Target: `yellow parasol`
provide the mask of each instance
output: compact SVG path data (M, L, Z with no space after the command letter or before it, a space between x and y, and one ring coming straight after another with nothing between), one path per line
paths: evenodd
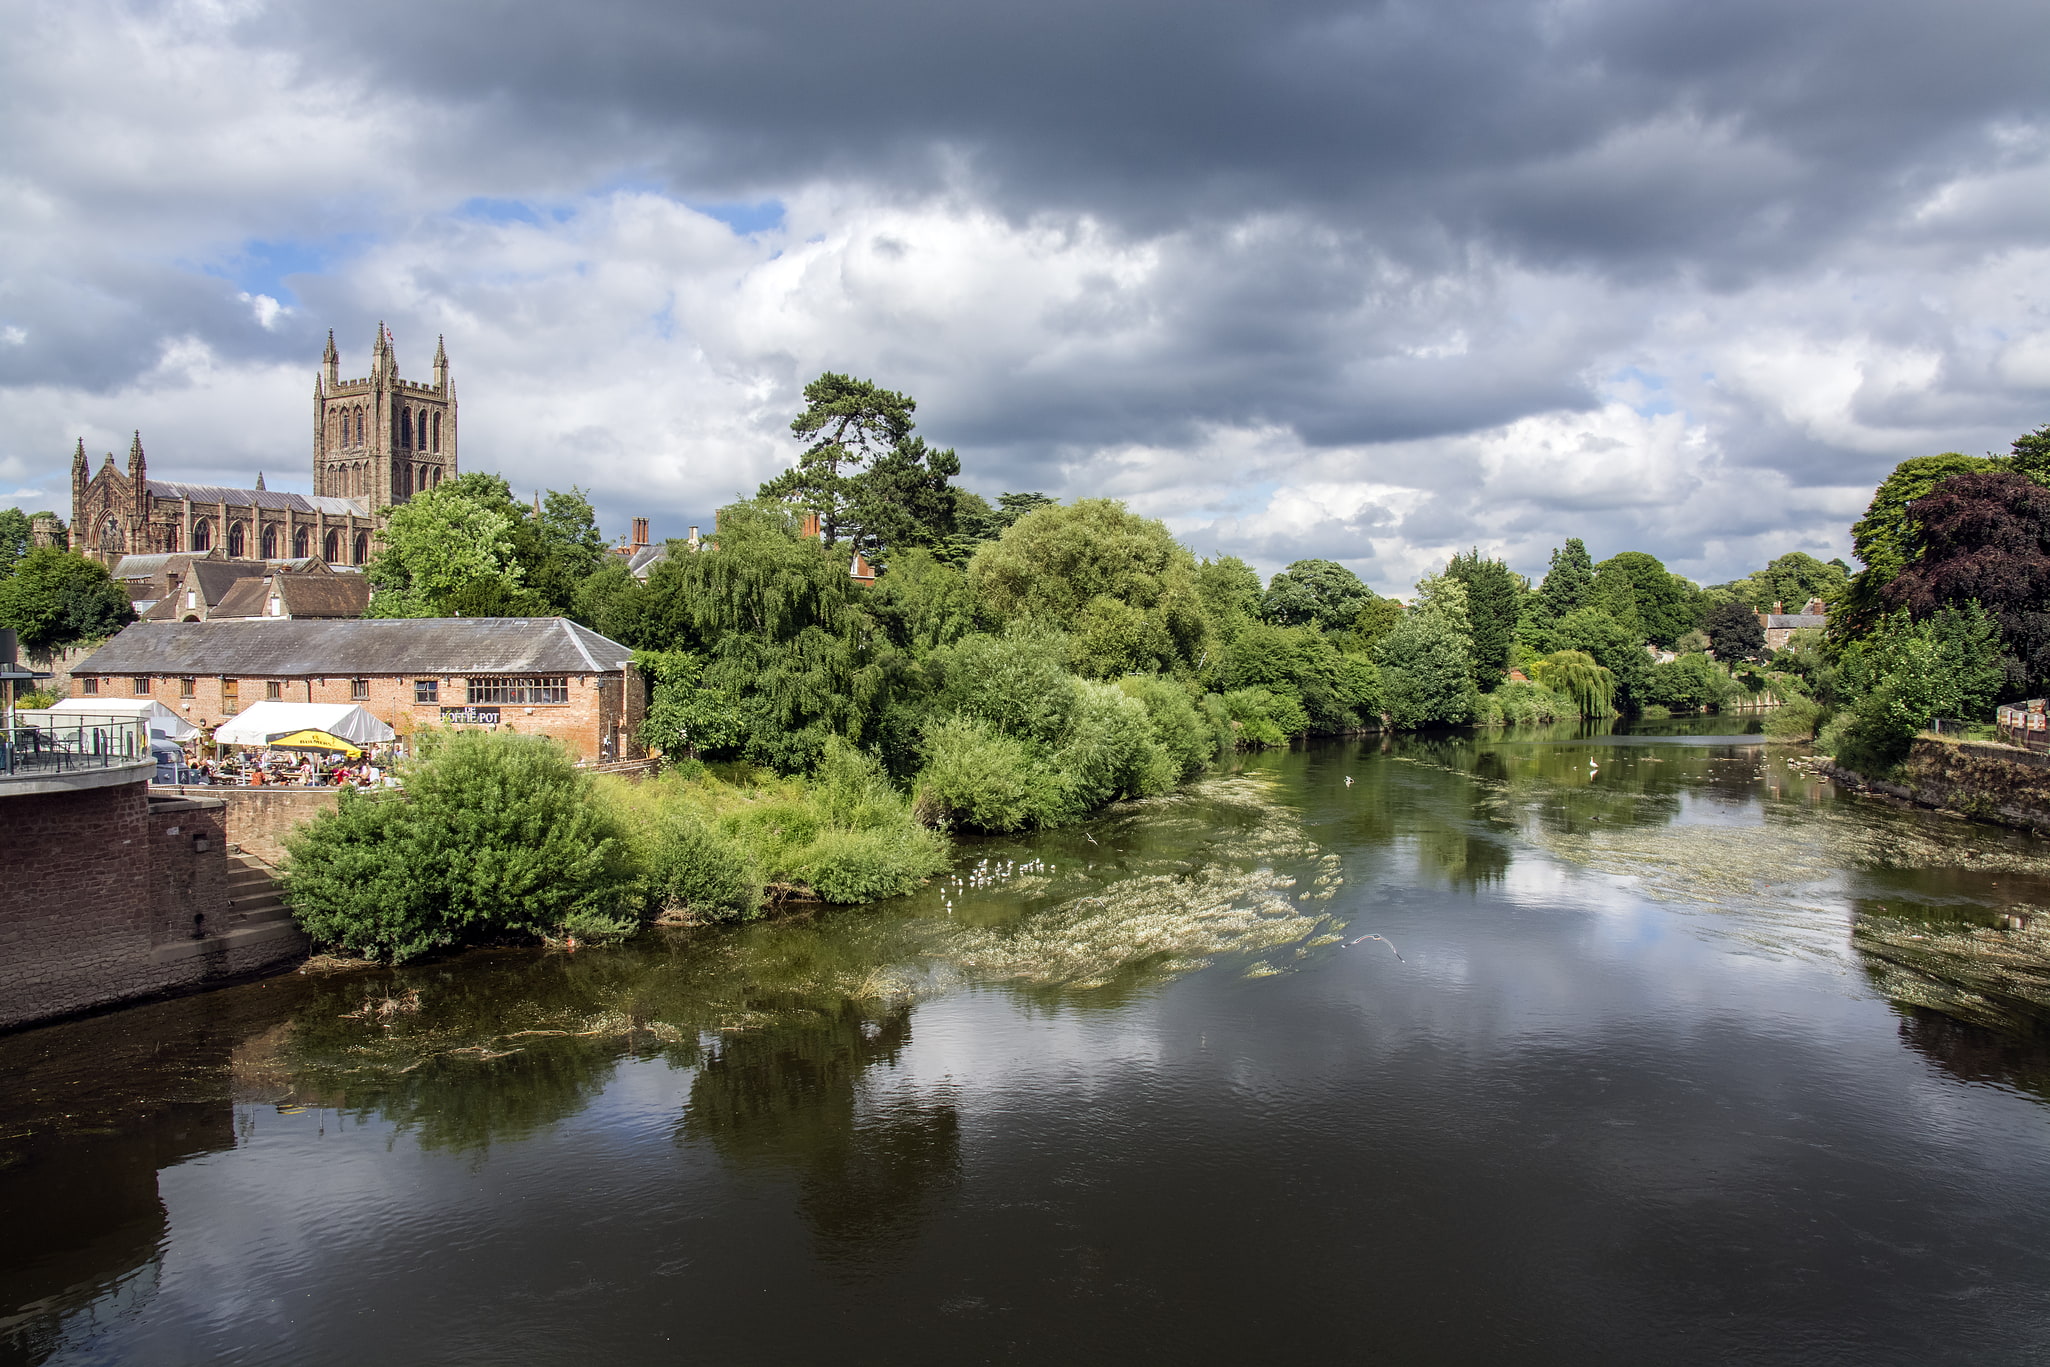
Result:
M274 739L268 743L268 748L274 749L328 753L339 752L350 758L359 758L363 752L360 748L345 740L319 729L305 729Z

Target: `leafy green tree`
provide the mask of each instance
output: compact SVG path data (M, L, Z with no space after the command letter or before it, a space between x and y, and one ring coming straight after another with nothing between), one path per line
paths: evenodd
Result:
M102 565L82 555L50 546L29 550L0 581L0 626L15 629L22 649L42 655L110 635L135 619L127 594Z
M1415 610L1378 642L1375 657L1387 712L1395 728L1410 729L1433 724L1460 724L1470 719L1472 700L1472 649L1464 585L1448 576L1429 576L1419 584L1419 601Z
M871 459L865 468L846 480L846 509L855 547L880 565L887 565L895 553L915 548L941 552L950 548L958 534L958 502L951 481L962 469L955 451L929 448L922 437L910 437Z
M1453 556L1444 573L1464 585L1473 650L1474 683L1482 691L1491 690L1506 677L1519 619L1529 590L1526 582L1500 561L1481 557L1476 547L1467 553Z
M1058 500L1042 492L1026 491L1000 493L997 503L997 518L1000 530L1011 526L1027 515L1040 509L1058 506Z
M1643 705L1643 691L1649 677L1652 661L1640 636L1629 630L1609 615L1593 607L1582 607L1558 622L1554 632L1560 650L1583 652L1615 677L1616 705L1625 710L1634 711Z
M804 409L790 424L793 435L806 444L796 466L760 486L759 498L784 500L819 515L822 539L829 545L837 541L850 521L855 492L849 483L853 476L894 450L911 436L916 402L909 397L848 375L826 372L804 387Z
M1763 629L1754 611L1743 601L1729 600L1710 608L1702 627L1710 639L1717 656L1726 663L1757 658L1765 644Z
M406 768L403 790L371 794L345 793L338 810L321 814L292 836L284 896L299 923L317 941L368 956L403 961L437 949L513 934L611 939L635 929L643 888L623 828L560 746L544 737L474 731L425 736L421 757Z
M1345 643L1348 649L1361 654L1371 655L1380 640L1404 620L1405 610L1400 600L1375 596L1363 605L1355 617Z
M1344 733L1374 724L1384 707L1379 672L1370 657L1342 652L1332 640L1313 626L1283 627L1255 621L1218 644L1201 675L1205 686L1223 695L1256 688L1289 699L1303 711L1303 730L1323 734Z
M2010 468L2039 484L2050 486L2050 423L2018 437L2011 444Z
M0 578L10 573L15 563L27 554L31 545L32 528L30 515L16 506L0 510Z
M1237 557L1222 556L1202 561L1196 570L1194 584L1200 606L1214 629L1221 635L1229 635L1260 616L1263 591L1259 575L1251 566Z
M1626 551L1597 565L1591 605L1604 608L1622 624L1641 630L1643 638L1669 649L1682 634L1700 625L1699 593L1691 583L1669 572L1657 558L1643 552Z
M1840 560L1822 561L1799 551L1777 557L1764 568L1728 586L1733 596L1760 612L1773 612L1773 603L1781 603L1785 613L1798 613L1811 598L1820 598L1829 603L1839 600L1848 585L1849 570Z
M539 517L522 519L526 526L515 523L515 554L523 564L525 587L544 601L552 614L572 615L580 587L610 559L606 542L598 527L595 509L582 490L574 485L566 492L551 490L543 498Z
M1585 605L1593 586L1594 564L1581 538L1568 538L1563 549L1555 549L1551 555L1549 568L1535 595L1533 610L1538 621L1548 626Z
M1296 561L1272 578L1261 599L1261 610L1267 620L1281 626L1308 625L1338 631L1348 627L1373 593L1351 570L1331 560L1311 559Z
M502 480L486 475L466 475L420 493L392 510L377 551L365 572L375 592L366 616L382 618L507 615L540 607L536 598L524 591L525 568L515 551L518 515Z
M865 595L864 607L899 649L921 658L935 649L953 643L978 629L975 600L964 572L927 551L916 548L897 557L889 569Z
M1041 508L1022 517L997 540L978 549L968 573L982 608L998 620L1034 622L1083 635L1088 656L1108 672L1140 672L1191 666L1200 655L1206 626L1195 589L1195 561L1159 521L1135 516L1113 500L1092 499L1065 506Z
M787 504L756 502L721 508L716 551L670 557L651 571L635 641L641 648L689 651L705 660L700 686L724 691L738 711L740 736L732 752L787 773L811 769L835 734L863 744L891 698L890 644L852 597L855 591L839 553L799 533L796 511Z
M1837 687L1847 707L1817 740L1849 765L1873 773L1903 760L1915 735L1937 717L1985 720L2005 680L1998 622L1974 603L1963 607L1944 607L1919 622L1902 613L1885 618L1873 633L1843 648Z

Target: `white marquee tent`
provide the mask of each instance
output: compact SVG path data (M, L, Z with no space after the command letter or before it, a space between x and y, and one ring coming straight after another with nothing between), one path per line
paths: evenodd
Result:
M20 709L17 715L32 722L45 718L55 724L80 714L124 717L147 716L149 733L178 743L198 736L198 729L176 713L162 704L146 698L125 699L92 697L62 699L48 709Z
M255 703L215 730L215 741L225 744L261 746L272 740L301 730L316 729L358 745L386 742L397 738L393 729L356 704L325 704L266 701Z

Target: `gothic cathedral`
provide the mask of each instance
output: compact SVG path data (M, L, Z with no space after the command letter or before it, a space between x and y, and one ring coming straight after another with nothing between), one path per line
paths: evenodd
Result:
M430 383L400 379L391 333L380 323L368 378L342 380L332 331L314 387L313 495L267 491L260 474L253 490L150 480L138 432L131 445L125 475L109 452L97 474L91 471L80 439L73 457L71 547L113 568L126 556L190 553L239 560L300 560L316 557L335 567L366 564L389 509L457 474L457 402L444 347L438 342Z

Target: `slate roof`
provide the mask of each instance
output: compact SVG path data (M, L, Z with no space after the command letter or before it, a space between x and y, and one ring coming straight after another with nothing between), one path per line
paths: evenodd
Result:
M283 615L295 618L359 618L370 602L369 582L359 576L324 574L285 573L269 577L254 577L240 580L212 607L208 618L256 617L269 616L268 603L272 591L281 596Z
M253 618L184 622L142 622L130 625L91 655L71 667L73 674L355 677L373 675L463 676L497 674L585 674L617 671L632 657L629 648L563 618L353 619L338 620Z
M1783 629L1826 628L1828 621L1827 615L1793 614L1765 614L1763 628L1768 630Z
M627 569L637 579L645 582L655 566L668 558L669 549L666 542L642 547L632 552L627 561Z
M190 498L195 504L227 504L231 506L252 506L280 511L293 511L310 514L318 512L341 517L369 517L370 511L367 500L324 496L312 496L280 491L227 488L148 480L147 491L155 498L172 501Z

